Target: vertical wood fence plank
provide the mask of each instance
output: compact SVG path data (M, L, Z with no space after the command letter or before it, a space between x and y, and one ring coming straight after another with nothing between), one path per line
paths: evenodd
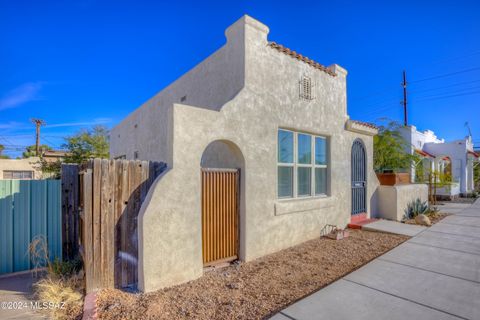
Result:
M112 288L115 286L114 281L114 265L116 253L115 252L115 246L114 242L115 234L115 173L116 166L115 165L115 160L111 160L107 162L108 166L108 184L107 191L108 205L106 214L106 230L107 234L106 238L107 254L106 275L107 287Z
M123 170L121 187L122 189L122 202L121 225L121 229L120 233L121 243L120 249L124 256L128 249L127 237L128 219L129 202L130 192L129 188L130 174L130 165L128 161L122 161L122 172ZM127 262L123 255L120 257L121 263L121 287L126 286L128 281L127 274Z
M136 162L132 160L129 164L129 171L128 192L129 196L128 200L126 220L126 228L122 231L125 235L126 243L125 251L126 255L125 262L125 267L126 271L125 276L126 277L125 282L126 286L130 285L132 269L131 263L127 257L131 255L134 250L132 240L130 236L133 228L132 221L134 217L135 203L135 182Z
M93 282L93 290L98 288L102 288L101 279L102 262L101 257L101 191L101 159L94 159L93 162L93 218L93 251L94 255Z
M132 227L131 232L129 236L132 242L133 250L131 253L133 260L131 266L131 284L134 284L138 282L138 272L137 268L138 264L138 238L137 234L138 226L138 215L140 211L141 205L143 201L142 197L142 193L144 178L143 170L144 170L143 166L144 164L140 161L138 161L136 167L136 171L135 175L136 179L135 184L135 205L131 223Z
M121 282L121 259L119 255L121 251L121 217L123 210L122 188L124 168L123 167L123 160L115 160L115 171L116 177L114 190L115 194L114 204L115 210L114 226L115 230L114 239L114 250L115 254L114 267L114 282L115 286L119 286Z
M93 178L92 169L88 168L85 172L83 176L83 188L82 198L83 202L82 206L84 219L83 222L84 227L82 228L84 233L83 237L84 243L83 242L84 256L84 265L86 282L86 286L87 292L90 292L94 287L93 279L94 275L94 264L93 241L93 195L92 180Z
M109 172L108 167L110 162L104 158L101 162L101 186L100 225L101 235L100 233L101 249L101 284L103 288L108 288L108 254L109 256L108 247L108 239L109 227L108 222L109 200L109 191L108 187L109 181Z

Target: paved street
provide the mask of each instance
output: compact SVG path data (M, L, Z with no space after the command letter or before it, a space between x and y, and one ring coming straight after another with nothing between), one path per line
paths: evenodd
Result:
M321 290L305 298L276 314L272 319L430 319L480 319L480 198L475 204L458 206L453 214L430 228L423 231L398 247L374 260L370 263Z

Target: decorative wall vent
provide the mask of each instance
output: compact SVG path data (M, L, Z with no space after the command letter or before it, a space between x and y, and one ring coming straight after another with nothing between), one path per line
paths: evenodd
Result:
M315 84L313 80L309 77L307 76L303 76L299 82L299 95L300 99L307 100L314 100L315 98Z

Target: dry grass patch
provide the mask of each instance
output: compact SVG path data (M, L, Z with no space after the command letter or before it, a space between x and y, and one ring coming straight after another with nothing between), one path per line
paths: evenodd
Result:
M67 278L55 277L51 275L48 275L39 281L34 285L35 295L36 299L41 303L44 303L45 309L42 310L48 315L50 319L81 319L83 306L83 286L82 281L78 280L74 277Z
M29 245L29 251L31 260L34 266L34 272L39 269L43 270L46 265L46 274L41 273L41 279L33 285L34 293L34 297L41 307L41 312L45 314L49 319L70 320L82 318L84 291L83 273L81 270L81 262L76 260L72 261L64 261L56 260L52 262L49 257L47 242L44 236L40 235L35 237Z
M356 269L376 257L405 241L408 237L396 235L356 230L351 230L351 237L338 241L322 238L312 240L291 248L248 262L209 272L199 279L185 284L146 294L131 294L116 290L103 290L99 293L98 302L99 319L261 319L269 316L299 299L321 288Z

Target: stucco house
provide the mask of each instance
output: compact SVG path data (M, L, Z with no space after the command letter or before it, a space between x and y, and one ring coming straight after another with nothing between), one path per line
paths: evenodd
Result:
M226 29L227 43L198 65L144 103L111 131L111 157L118 158L164 161L168 166L150 189L141 209L138 222L139 260L139 290L150 291L195 279L203 274L204 266L236 259L248 261L319 236L323 233L328 224L344 228L352 219L367 218L375 206L373 196L378 184L372 165L373 137L377 132L376 126L349 119L347 111L346 83L347 71L335 63L327 67L268 39L269 27L248 16L244 16Z
M474 191L474 167L478 162L480 154L474 151L474 147L470 136L458 140L446 142L445 139L439 139L432 130L418 131L415 126L411 125L400 128L401 135L406 142L411 154L417 153L421 158L421 163L412 167L411 172L412 181L425 180L424 176L429 172L437 171L449 174L452 178L452 182L450 186L440 188L437 192L438 195L449 197L455 197L461 195L466 195Z
M42 172L39 163L40 159L37 157L29 157L31 158L19 159L0 159L0 179L30 180L35 179L42 179Z

